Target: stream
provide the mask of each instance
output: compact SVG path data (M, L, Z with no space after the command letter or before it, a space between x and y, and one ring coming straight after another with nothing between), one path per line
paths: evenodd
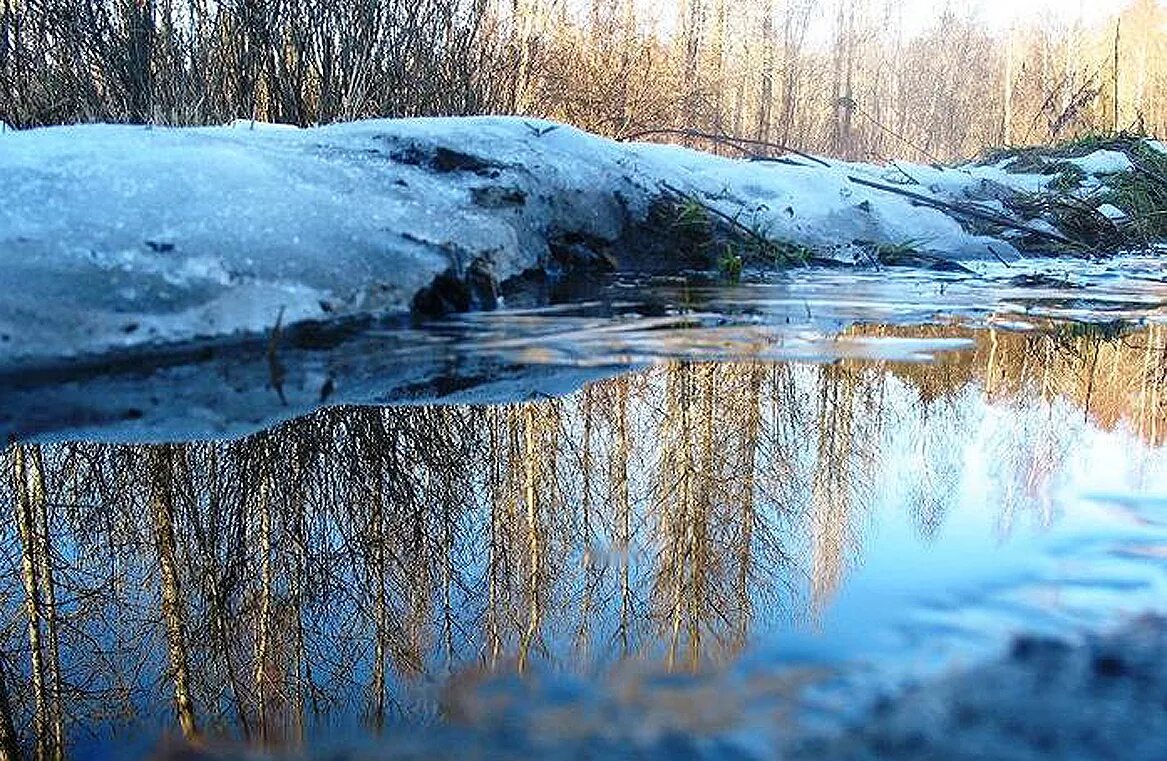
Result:
M0 686L20 742L29 749L60 743L67 759L244 758L261 747L279 758L779 758L808 737L840 731L901 689L999 657L1020 634L1073 640L1167 608L1167 282L1157 257L1122 257L1101 262L1032 261L970 273L801 269L730 284L694 278L616 276L547 305L512 300L505 308L419 325L376 324L321 346L291 342L281 359L294 373L336 385L330 405L258 430L253 395L274 393L260 381L230 397L220 382L229 363L239 378L265 375L261 343L225 348L208 361L166 360L152 373L115 370L53 371L3 391L11 427L40 434L0 455L0 588ZM185 757L184 734L204 750Z

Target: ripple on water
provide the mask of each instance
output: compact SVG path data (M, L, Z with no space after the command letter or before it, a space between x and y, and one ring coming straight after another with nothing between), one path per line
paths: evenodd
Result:
M798 274L728 288L656 288L654 306L630 299L461 317L421 330L367 338L395 342L398 363L419 350L522 367L611 367L611 376L562 396L495 404L326 409L248 438L161 446L69 442L12 447L3 455L0 503L43 506L43 523L4 522L10 621L24 621L20 547L55 558L55 611L38 624L60 626L53 652L73 689L63 696L67 729L87 758L108 757L128 733L141 739L140 758L172 724L180 674L193 698L194 719L211 735L376 754L388 748L402 757L570 757L581 748L633 757L767 757L809 731L843 726L897 687L1001 654L1019 631L1073 639L1147 610L1167 612L1167 390L1167 335L1155 297L1162 284L1085 265L1066 289L1103 301L1128 288L1122 308L1135 324L1092 326L1015 316L1016 270L939 278L887 271L825 280ZM35 705L29 673L5 670L23 732L31 731ZM24 626L3 633L5 653L29 651Z

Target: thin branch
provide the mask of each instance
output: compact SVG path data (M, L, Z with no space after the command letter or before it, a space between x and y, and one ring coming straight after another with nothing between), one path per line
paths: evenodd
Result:
M661 187L672 194L699 206L708 213L727 223L731 228L750 238L765 248L774 248L774 243L734 218L689 194L665 182L661 182Z
M742 147L748 145L762 147L775 151L779 151L796 155L830 169L831 164L820 158L777 143L706 132L692 129L659 128L639 131L622 136L620 140L624 142L631 141L644 137L664 135L672 135L704 139L736 149L753 157L761 158L761 155Z
M920 204L941 210L954 216L963 217L991 223L1077 248L1093 250L1093 247L1085 243L1071 239L1061 234L1038 229L1016 222L1006 217L986 210L956 205L897 187L849 175L848 180L857 184L906 197Z

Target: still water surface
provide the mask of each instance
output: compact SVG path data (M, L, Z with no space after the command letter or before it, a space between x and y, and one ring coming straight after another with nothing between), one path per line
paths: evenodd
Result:
M868 323L829 338L834 345L870 347L805 360L666 361L587 385L566 396L487 406L339 407L240 440L157 446L69 443L11 446L0 461L0 562L4 563L0 721L29 749L64 747L69 758L143 758L182 734L283 749L349 750L374 756L388 747L403 757L532 757L581 748L605 754L770 758L791 738L837 725L898 684L992 657L1022 630L1066 636L1111 627L1141 610L1167 610L1167 327L1152 320L1140 325L1071 323L906 327Z

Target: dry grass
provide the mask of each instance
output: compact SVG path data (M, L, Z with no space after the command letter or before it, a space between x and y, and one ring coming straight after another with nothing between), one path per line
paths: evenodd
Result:
M213 4L200 0L43 0L37 3L0 0L0 120L17 127L96 121L196 124L219 123L240 117L303 125L379 115L461 114L482 112L504 97L502 80L494 75L510 52L496 47L483 3L472 0L406 0L372 3L361 0L238 0Z

